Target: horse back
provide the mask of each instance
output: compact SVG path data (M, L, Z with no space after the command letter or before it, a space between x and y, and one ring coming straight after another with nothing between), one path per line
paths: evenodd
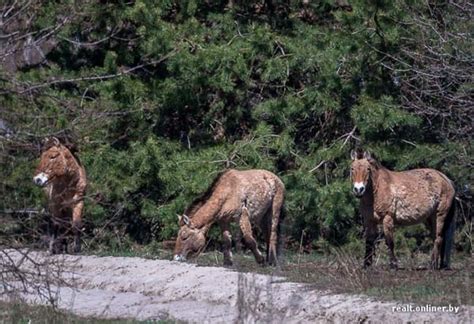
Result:
M237 218L240 216L244 204L248 208L250 215L250 219L252 223L258 223L267 213L272 206L273 199L277 193L284 194L284 186L281 180L274 174L265 170L247 170L243 171L235 170L230 170L225 176L220 186L224 189L221 190L226 193L222 210L222 214L230 214Z
M401 186L409 188L417 196L429 195L430 197L438 195L445 195L454 194L454 186L451 180L441 172L434 169L424 168L422 169L416 169L399 172L392 172L395 186Z
M449 207L454 196L454 188L451 181L442 173L433 169L415 169L401 172L388 171L388 176L380 177L379 182L385 182L385 184L379 183L380 191L375 202L375 212L380 215L389 214L395 216L395 223L402 225L408 225L423 222L426 218L434 217L440 208Z

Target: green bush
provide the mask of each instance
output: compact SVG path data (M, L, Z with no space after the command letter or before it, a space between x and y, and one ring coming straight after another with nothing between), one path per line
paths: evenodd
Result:
M417 17L447 31L462 31L470 27L469 21L455 19L459 13L451 4L443 13L447 25L441 27L435 14L439 5L398 1L351 1L350 10L338 1L326 1L308 4L274 1L272 6L235 0L232 7L225 1L141 1L113 4L85 3L80 8L68 3L60 5L50 3L34 8L37 19L31 31L52 25L63 12L78 12L54 35L57 44L42 65L23 67L12 74L0 68L0 118L14 130L14 137L0 136L0 209L42 208L46 204L41 190L33 186L31 178L39 153L39 143L43 136L68 133L79 145L81 159L87 169L89 184L85 215L89 233L95 236L97 229L129 235L131 240L141 243L174 238L178 229L176 215L182 213L195 196L204 191L218 172L229 167L242 169L259 168L273 171L283 179L287 189L285 231L290 242L299 242L304 230L306 240L337 246L347 244L357 246L362 232L362 222L349 185L349 153L352 148L363 145L377 155L386 166L398 170L420 167L432 167L443 171L454 180L468 216L459 223L465 232L470 222L472 176L470 170L473 149L468 118L463 118L461 101L453 102L451 115L445 112L446 102L429 97L430 109L417 110L405 101L418 72L409 66L428 69L427 62L405 57L406 50L426 51L417 45L437 40L436 31L425 30L410 22ZM466 45L462 35L437 50L453 58L450 64L467 69L457 55ZM416 228L403 230L407 249L417 249L424 232ZM468 81L446 80L445 89L461 97L469 88ZM431 95L431 89L417 83L415 88ZM470 241L463 236L463 242L458 248L470 249ZM417 10L405 10L410 3Z

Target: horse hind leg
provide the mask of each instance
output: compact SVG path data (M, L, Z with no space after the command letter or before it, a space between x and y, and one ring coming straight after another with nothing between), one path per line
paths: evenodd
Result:
M448 209L443 208L443 209L437 211L435 230L434 242L433 249L431 257L431 268L434 270L439 268L439 266L444 267L444 243L444 232L445 223L448 213Z
M280 218L283 205L284 201L284 191L278 189L273 199L271 211L271 215L270 236L268 248L268 263L271 265L277 265L278 261L278 247L280 222Z
M425 227L428 229L429 233L431 239L434 240L436 236L435 225L436 221L432 218L428 218L424 223Z
M61 242L60 240L61 246L61 252L64 253L68 253L68 242L65 234L63 234L61 238Z
M438 231L438 223L437 225L436 236L435 236L433 248L431 258L431 269L436 270L434 269L438 269L438 263L440 256L441 249L443 240L441 233L443 231Z
M445 222L443 232L443 242L441 250L441 258L440 269L450 269L450 256L452 248L454 237L456 224L455 217L455 202L453 198L446 217L445 218Z
M58 253L68 253L68 235L70 231L70 227L69 226L70 222L69 221L71 214L68 212L63 212L62 217L59 222L57 239L57 243Z
M250 221L250 217L248 209L244 207L241 215L239 223L242 234L246 244L251 250L255 257L257 263L263 264L265 260L262 254L258 249L258 245L252 233L252 227Z
M72 213L72 226L74 237L73 249L73 253L77 253L76 254L81 252L81 237L82 219L83 201L78 202L73 208Z
M52 222L51 222L49 226L49 243L48 252L51 254L56 254L57 252L56 245L57 245L56 241L57 235L57 225Z
M270 247L271 227L271 208L265 215L261 221L260 223L260 227L266 246L265 259L267 263L268 263L270 251Z
M424 224L429 233L429 235L430 239L434 242L436 239L436 219L433 217L428 217L424 222ZM429 267L431 268L432 266L433 250L432 252L431 259L429 262Z

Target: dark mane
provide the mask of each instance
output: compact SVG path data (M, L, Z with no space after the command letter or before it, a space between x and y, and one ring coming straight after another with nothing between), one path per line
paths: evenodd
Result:
M206 191L193 200L191 204L187 207L184 213L186 215L191 218L193 214L208 200L214 191L215 188L218 182L224 174L231 170L224 170L218 174Z
M60 138L56 137L59 141L61 145L68 149L71 154L80 166L82 166L81 160L79 158L77 154L78 154L78 146L74 143L68 138ZM53 146L55 145L54 139L48 138L43 141L42 150L43 152L48 150Z
M77 156L78 151L73 151L69 149L69 152L70 150L72 156L74 157L78 164L78 165L82 167L82 163L78 155Z
M371 154L371 158L369 159L368 160L370 164L376 167L376 169L386 168L380 163L380 162L378 158L372 153Z
M72 144L68 145L63 144L70 152L73 157L74 157L77 162L79 166L82 166L82 163L78 155L78 153L79 151L77 146L78 145L70 143Z
M378 157L372 152L370 152L370 158L368 159L369 163L376 167L377 169L384 168L384 167L379 161ZM355 150L356 155L357 159L363 159L366 151L362 148L361 147L357 147Z

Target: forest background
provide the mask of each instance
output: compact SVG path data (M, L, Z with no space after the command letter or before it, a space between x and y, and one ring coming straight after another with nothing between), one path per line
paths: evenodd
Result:
M87 171L89 184L85 205L85 241L87 249L127 249L135 245L159 246L161 241L174 239L178 228L176 216L226 168L270 170L280 176L287 188L285 231L287 244L325 252L331 246L352 245L362 251L362 223L349 181L350 150L361 146L371 151L389 168L399 170L430 166L447 174L456 184L458 213L455 246L458 251L472 251L473 63L473 5L468 1L357 1L332 0L312 1L147 1L2 1L0 12L0 243L36 244L41 241L47 211L43 192L31 183L43 139L51 135L77 145L80 158ZM432 244L422 224L397 231L396 243L410 251L428 251ZM210 247L219 243L215 232Z

